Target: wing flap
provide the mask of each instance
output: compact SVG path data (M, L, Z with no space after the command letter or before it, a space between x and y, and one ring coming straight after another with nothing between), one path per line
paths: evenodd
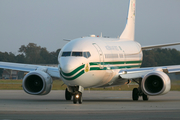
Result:
M16 63L6 62L0 62L0 68L7 69L16 70L20 71L29 72L37 70L41 70L48 73L49 75L56 78L60 78L60 76L58 68L56 67L43 66L39 65L25 64ZM46 71L43 70L45 69Z
M136 69L126 69L128 70L123 69L119 71L119 74L121 78L126 79L130 79L141 78L146 74L153 70L153 68L138 68Z
M4 62L0 62L0 68L9 69L23 71L28 72L33 71L37 69L38 65L23 64L16 63Z
M166 66L166 67L168 71L168 73L179 73L180 71L180 65L176 65L172 66Z
M167 73L179 73L180 71L180 65L176 65L172 66L168 66L154 67L145 68L129 69L123 69L119 71L119 74L121 78L128 79L143 78L144 76L145 75L150 72L155 71L161 71Z

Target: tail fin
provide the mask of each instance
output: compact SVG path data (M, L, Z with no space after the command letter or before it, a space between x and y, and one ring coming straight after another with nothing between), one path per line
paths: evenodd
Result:
M127 40L134 40L135 28L135 12L136 4L136 0L130 0L129 6L129 10L127 20L126 26L123 32L120 37L120 39Z

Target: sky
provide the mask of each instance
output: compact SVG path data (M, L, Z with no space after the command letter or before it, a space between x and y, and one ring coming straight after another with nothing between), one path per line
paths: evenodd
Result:
M108 36L114 38L120 36L125 26L129 0L0 0L0 52L11 52L17 55L19 48L23 45L28 45L28 43L35 43L39 46L46 47L49 52L55 51L58 49L63 47L67 42L62 39L73 39L78 38L84 36L88 36L92 34L98 35L102 32L103 36ZM136 23L135 40L143 46L160 44L167 43L180 42L180 0L136 0ZM180 50L180 45L171 47Z

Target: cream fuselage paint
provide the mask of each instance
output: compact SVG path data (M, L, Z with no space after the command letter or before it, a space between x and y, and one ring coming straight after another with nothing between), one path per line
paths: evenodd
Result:
M64 46L59 54L58 60L61 78L66 85L71 86L81 86L85 88L92 87L112 86L117 85L112 83L116 81L117 80L122 80L118 77L118 73L120 69L124 69L135 68L140 67L142 60L142 52L140 44L134 41L125 41L117 39L108 38L90 37L87 37L83 38L79 38L71 41ZM88 58L86 58L82 56L62 56L63 51L64 52L69 52L67 51L74 52L90 52L91 56ZM118 84L124 84L124 80L123 82L118 82L117 86Z

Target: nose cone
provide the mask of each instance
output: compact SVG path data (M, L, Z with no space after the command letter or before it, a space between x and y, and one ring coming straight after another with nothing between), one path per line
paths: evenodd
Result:
M77 57L78 58L72 57L63 57L61 58L60 59L60 68L61 68L60 72L61 78L65 84L69 86L73 86L80 85L81 83L80 81L82 80L81 77L84 73L85 63L84 65L83 60L80 56L79 58Z
M68 73L72 72L75 68L73 67L77 64L76 61L77 60L73 60L69 58L63 58L65 59L61 59L60 65L61 63L61 68L62 72L67 73Z

